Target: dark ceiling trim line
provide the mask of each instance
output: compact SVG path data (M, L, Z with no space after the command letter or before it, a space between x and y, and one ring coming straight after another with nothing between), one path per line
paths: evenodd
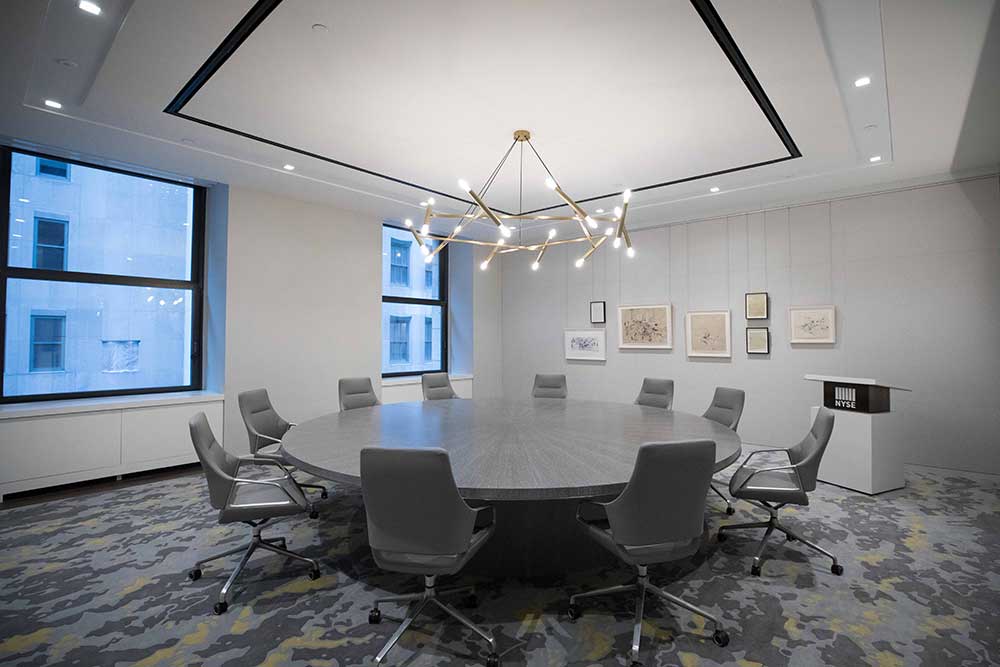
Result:
M167 114L290 152L362 173L471 206L473 201L326 156L183 113L182 109L275 9L284 0L258 0L164 110ZM774 164L801 157L801 153L767 95L710 0L690 0L696 10L754 99L788 152L787 156L654 184L632 188L632 192L641 192ZM620 191L578 200L582 203L620 196ZM563 208L563 204L521 212L517 215L527 215ZM496 212L506 215L516 215L495 207Z

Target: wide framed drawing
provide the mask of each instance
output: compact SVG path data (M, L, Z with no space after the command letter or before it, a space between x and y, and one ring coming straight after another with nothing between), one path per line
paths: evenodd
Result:
M766 327L746 327L746 350L747 354L760 355L766 355L770 353L769 345L770 341L769 329Z
M687 356L692 357L705 357L726 358L731 357L730 322L730 311L701 311L689 312L685 315Z
M788 308L790 333L789 342L793 344L831 344L836 342L836 317L835 306L831 305L821 306L792 306Z
M769 298L767 292L745 293L745 319L750 320L764 320L769 319Z
M564 335L565 359L570 360L583 360L606 361L606 338L604 329L583 329L581 330L565 330Z
M606 301L590 301L590 320L591 324L606 324Z
M673 345L672 316L672 310L669 304L620 306L618 310L619 320L619 348L626 349L672 349Z

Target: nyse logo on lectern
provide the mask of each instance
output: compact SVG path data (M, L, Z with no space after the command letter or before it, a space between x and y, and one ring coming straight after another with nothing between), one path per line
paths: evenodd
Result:
M857 409L856 400L856 389L849 387L842 387L836 386L834 389L834 407L848 409Z

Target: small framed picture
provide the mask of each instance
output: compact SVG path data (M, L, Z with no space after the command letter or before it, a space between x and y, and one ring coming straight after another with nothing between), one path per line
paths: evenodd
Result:
M570 360L606 361L606 341L604 329L584 329L582 330L564 330L565 359Z
M768 327L746 327L746 350L747 354L762 355L766 355L770 352L769 348L770 336Z
M826 305L822 306L793 306L788 308L790 335L789 342L793 344L832 344L836 342L836 314L834 305Z
M590 301L590 320L592 324L602 324L606 323L606 301Z
M748 320L764 320L769 319L769 298L767 292L745 293L745 318Z
M626 349L672 349L672 309L670 304L661 304L657 305L627 306L619 306L619 348Z
M685 316L687 340L687 356L692 357L731 357L730 332L730 310L723 311L704 311L688 312Z

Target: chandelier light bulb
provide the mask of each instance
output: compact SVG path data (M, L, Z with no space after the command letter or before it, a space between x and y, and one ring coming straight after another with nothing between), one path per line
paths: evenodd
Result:
M486 271L489 265L489 261L485 259L479 266L480 270L485 271Z
M408 228L412 228L413 224L413 221L408 218L404 220L404 225Z
M545 183L546 187L551 190L555 190L557 186L556 182L551 177L547 177L549 178L546 178Z
M619 238L615 238L613 242L613 247L614 249L618 249L620 247L621 243L621 239Z
M426 207L428 206L428 202L426 201L422 201L418 204L422 207Z
M555 228L551 228L548 233L548 237L550 240L555 238L557 234L557 230Z
M469 192L471 189L468 182L464 179L458 179L458 187L465 192Z
M531 264L531 269L532 271L536 271L539 269L540 265L538 261L536 261Z
M499 238L497 242L498 247L499 246L503 246L505 243L505 239L503 238Z
M462 226L463 225L459 224L454 228L454 233L457 234L462 230Z
M500 232L504 238L509 238L511 235L511 229L505 225L502 224L498 227Z
M618 218L620 218L622 214L622 208L616 206L614 210L614 215Z
M629 203L630 200L632 195L632 191L629 189L625 189L622 194L622 198L624 203Z
M421 227L420 231L422 235L428 235L430 230L429 225L425 223Z
M421 253L426 256L429 255L430 251L428 247L425 245L421 245L420 248Z
M591 228L595 228L595 230L598 226L598 222L591 217L589 215L585 217L585 220Z
M627 256L630 258L634 258L636 253L634 248L630 247L629 247L626 252Z
M605 235L610 237L614 232L614 228L612 227L607 227L604 233Z
M428 255L426 257L425 255L424 261L426 264L430 264L433 260L434 259L432 256Z
M585 261L583 257L579 258L575 261L575 266L576 268L580 268L584 265Z
M427 204L429 205L433 205L437 202L436 201L433 197L429 197L427 200Z

